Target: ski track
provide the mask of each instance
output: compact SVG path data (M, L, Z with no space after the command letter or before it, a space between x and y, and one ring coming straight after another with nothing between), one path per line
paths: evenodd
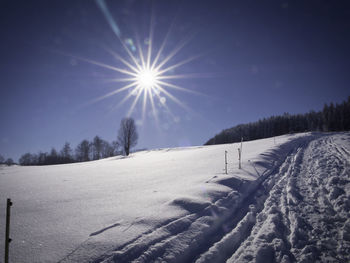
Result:
M349 166L350 154L350 134L340 133L328 135L315 134L294 140L282 146L275 152L264 154L266 171L255 181L231 182L232 191L224 197L211 204L204 204L204 208L175 220L166 222L155 229L145 233L121 247L115 249L93 261L94 263L125 262L282 262L350 262L350 170Z
M349 217L350 205L349 199L350 193L349 152L344 146L345 142L349 143L349 135L339 136L325 136L314 140L298 149L288 157L281 167L279 173L267 179L263 184L265 189L269 189L271 184L273 185L265 202L262 211L257 215L255 224L249 236L232 255L227 262L350 262L350 221ZM334 142L334 137L343 139L342 144Z

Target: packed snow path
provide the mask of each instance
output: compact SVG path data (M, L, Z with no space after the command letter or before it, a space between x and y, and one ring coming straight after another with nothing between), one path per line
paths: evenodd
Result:
M349 135L310 137L295 143L295 147L281 163L255 181L232 184L233 191L224 198L220 199L200 212L188 215L144 235L109 255L94 262L98 262L259 262L350 262L350 175L349 164L350 158Z
M318 139L296 149L281 166L277 174L267 179L259 191L266 196L262 210L255 215L252 231L242 244L232 252L228 262L248 262L252 261L261 262L350 262L350 175L349 164L350 158L349 151L343 146L348 145L349 137L333 136L326 136ZM261 205L257 205L259 210Z

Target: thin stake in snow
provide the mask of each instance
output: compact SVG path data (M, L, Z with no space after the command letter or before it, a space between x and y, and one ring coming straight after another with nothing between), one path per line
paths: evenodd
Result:
M241 150L242 149L238 148L239 162L239 169L241 169Z
M243 137L241 137L241 143L240 148L238 148L239 162L239 169L241 169L241 161L242 149L243 141Z
M225 149L225 174L227 174L227 152Z
M5 255L4 262L7 263L9 262L8 257L9 259L9 244L11 241L10 236L9 238L10 228L10 208L12 205L11 199L9 197L7 200L6 221L6 225L5 242Z
M242 147L243 141L243 137L241 137L241 146L240 144L241 154L242 152Z

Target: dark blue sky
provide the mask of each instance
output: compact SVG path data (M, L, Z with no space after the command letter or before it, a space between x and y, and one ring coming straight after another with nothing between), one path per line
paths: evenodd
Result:
M138 148L147 148L201 145L216 133L232 126L287 112L298 113L321 109L324 103L341 102L349 95L350 67L350 5L348 1L153 1L153 9L155 18L153 52L158 50L168 30L172 26L163 54L165 56L182 41L190 37L191 41L178 52L169 62L169 66L192 56L202 54L199 58L175 69L172 74L196 74L202 77L171 80L172 84L205 94L197 95L172 89L166 89L192 110L186 110L167 98L166 103L172 114L167 113L157 100L159 123L158 127L152 115L151 107L147 108L145 122L138 126L139 134ZM92 139L96 134L109 141L116 139L120 121L127 113L133 99L128 100L123 107L113 109L129 92L125 91L93 104L88 103L94 99L123 86L126 83L108 81L113 78L126 77L119 73L63 54L69 54L124 68L123 64L113 58L104 48L108 47L125 58L129 59L118 38L95 1L80 0L51 1L1 1L0 7L1 45L0 77L1 83L0 112L2 113L0 135L0 154L17 159L26 152L50 151L52 146L59 150L67 140L74 148L82 139ZM152 1L119 1L105 0L110 12L119 28L122 40L130 39L136 42L135 36L139 37L143 48L147 50L147 39L152 9ZM139 124L142 114L142 102L136 105L132 115Z

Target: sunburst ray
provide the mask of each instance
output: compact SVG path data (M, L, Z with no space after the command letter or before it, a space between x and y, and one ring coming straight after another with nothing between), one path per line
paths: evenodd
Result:
M205 95L201 93L196 91L184 88L177 85L176 85L166 82L158 80L157 79L157 84L160 85L168 87L174 89L190 93L198 95Z
M91 101L91 103L95 103L112 96L117 94L121 92L129 89L135 86L137 86L137 83L135 82L133 82L118 89L108 93L95 99Z
M138 100L141 95L143 90L140 88L139 88L138 92L130 108L129 109L128 113L127 114L128 117L131 116L132 113L135 107L137 102L138 102Z
M176 74L174 71L184 65L202 56L198 55L190 57L175 63L172 61L189 42L193 37L193 35L187 37L181 41L166 54L165 50L175 23L175 18L171 23L161 44L158 50L154 50L155 15L153 7L150 21L147 41L140 41L140 37L136 33L134 38L125 38L122 34L103 0L98 0L100 8L104 14L109 24L121 43L122 49L126 52L123 56L111 49L104 46L104 49L119 63L118 67L90 59L74 56L70 56L78 59L116 72L121 76L110 79L106 79L106 81L117 82L126 82L127 84L95 99L90 103L95 103L125 91L129 91L113 109L118 108L134 96L127 114L129 117L134 111L136 106L140 101L142 112L142 122L144 122L149 102L155 121L159 128L159 116L156 102L158 101L168 114L175 118L164 98L167 98L187 111L193 112L186 104L169 92L169 90L176 90L198 95L204 95L199 92L174 84L173 81L186 78L201 77L197 74Z
M105 50L108 52L114 57L128 67L133 71L136 73L137 73L139 69L131 64L120 56L120 55L106 47L105 46Z

